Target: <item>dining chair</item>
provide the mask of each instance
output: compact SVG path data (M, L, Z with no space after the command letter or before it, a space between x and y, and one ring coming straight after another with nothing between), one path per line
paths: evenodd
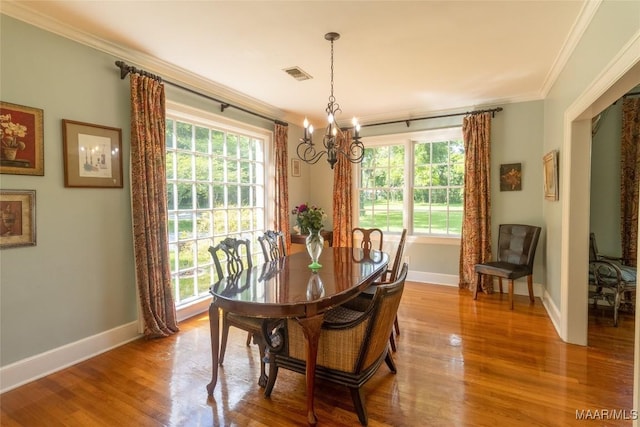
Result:
M624 306L629 306L632 313L635 309L635 300L634 295L637 288L637 268L624 264L622 258L605 255L598 252L595 234L590 232L589 261L589 299L592 300L594 309L598 306L598 301L606 301L609 306L613 307L613 324L617 328L619 319L619 311Z
M249 240L227 237L217 245L208 247L213 259L218 281L225 277L227 278L227 283L238 286L234 281L245 269L251 269L253 265ZM223 312L222 333L219 357L219 365L223 365L230 325L231 326L247 331L246 346L251 345L251 337L258 347L260 354L260 371L259 386L265 387L267 378L264 359L266 346L263 336L263 326L265 319L237 314L224 310Z
M359 247L366 251L368 250L375 249L382 250L383 244L383 231L378 228L364 228L356 227L352 229L351 236L351 241L352 247ZM377 247L374 247L376 242L377 239ZM376 240L372 239L376 237Z
M265 262L275 260L287 255L286 245L284 239L284 233L280 231L266 230L263 235L258 237L258 240L261 246L263 253Z
M365 312L353 312L354 316L344 322L334 321L324 321L321 328L317 354L316 377L337 384L347 386L350 391L355 410L362 425L367 425L368 418L361 388L377 371L384 360L392 373L396 373L397 369L389 349L388 337L392 330L394 321L404 288L408 267L404 264L395 282L377 286L373 301ZM266 397L270 396L276 381L279 367L304 374L306 369L306 354L304 332L296 319L288 319L285 326L285 345L281 351L273 354L270 363L268 382L264 392Z
M528 292L531 303L535 302L533 291L533 266L537 245L541 231L540 227L531 225L513 224L501 224L499 228L497 260L475 264L474 269L477 275L477 280L474 292L474 300L477 299L479 289L481 288L482 276L498 277L500 293L503 294L502 279L507 279L509 284L509 299L510 309L514 308L513 298L514 280L527 276Z
M365 310L371 302L376 290L376 286L379 284L384 284L394 282L397 280L400 267L403 263L402 261L407 233L407 229L403 229L396 250L393 263L384 273L381 281L365 289L349 306L355 309ZM394 330L390 335L390 342L392 350L395 352L397 351L396 340L395 341ZM397 315L394 323L395 335L400 335L400 330Z

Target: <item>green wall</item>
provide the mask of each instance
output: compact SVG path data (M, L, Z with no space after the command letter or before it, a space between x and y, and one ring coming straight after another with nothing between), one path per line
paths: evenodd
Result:
M115 58L4 16L0 14L0 97L2 101L44 109L44 176L1 175L1 189L31 189L36 191L37 246L2 250L0 280L0 357L2 366L137 320L132 243L128 162L130 143L128 85L122 82L114 65ZM124 189L85 189L65 188L63 170L62 118L121 128L124 164Z
M597 133L593 136L591 150L590 231L595 233L599 252L612 256L621 256L620 182L620 151L622 111L622 103L621 100L608 108L604 114Z
M574 147L568 152L564 149L569 147L565 114L575 102L580 101L582 95L596 84L602 72L618 59L632 41L636 39L640 28L640 1L603 1L599 6L593 18L544 101L544 152L555 149L560 149L560 202L543 202L543 213L547 236L545 261L546 271L545 284L553 302L557 308L562 307L562 270L568 266L562 264L563 213L568 218L570 205L576 211L573 201L563 202L563 185L569 172L578 179L570 180L571 184L580 184L583 176L587 175L589 166L584 162L583 157L590 152L590 140L580 141L580 146ZM573 251L575 244L588 244L588 236L569 236L566 242L569 251ZM588 222L589 209L587 202L586 209L579 209L583 213L575 213L576 217L572 217L572 226L574 221ZM572 170L566 168L577 161L580 165Z

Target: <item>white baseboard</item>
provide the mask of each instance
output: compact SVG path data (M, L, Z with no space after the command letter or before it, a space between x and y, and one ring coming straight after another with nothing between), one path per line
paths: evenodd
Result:
M548 314L549 318L550 318L559 337L562 338L561 328L560 323L561 316L560 311L553 301L546 289L542 298L542 302Z
M135 321L104 332L22 360L0 368L0 393L2 393L88 359L141 337L138 331L138 322Z

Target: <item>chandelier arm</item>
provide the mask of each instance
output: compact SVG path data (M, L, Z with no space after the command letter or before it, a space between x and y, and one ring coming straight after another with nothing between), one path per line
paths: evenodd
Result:
M363 143L359 141L354 141L349 145L348 149L344 149L340 147L336 147L336 151L352 163L360 163L364 156L364 152L365 148Z
M297 147L297 153L298 157L306 163L311 164L316 164L319 160L326 152L323 151L317 152L312 142L308 142L302 141Z

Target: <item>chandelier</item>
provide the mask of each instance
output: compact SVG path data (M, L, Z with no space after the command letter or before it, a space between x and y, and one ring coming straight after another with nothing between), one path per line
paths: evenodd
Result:
M360 139L360 126L355 116L352 121L352 126L351 143L347 141L349 135L347 133L348 129L341 129L338 125L336 119L336 115L342 111L334 96L334 41L339 39L340 34L333 32L325 34L325 39L331 42L331 81L329 101L325 110L328 122L322 141L323 147L319 151L312 140L313 128L305 117L304 124L304 136L301 138L297 148L298 157L305 162L311 164L315 164L325 153L332 170L340 155L352 163L360 163L364 155L364 146Z

